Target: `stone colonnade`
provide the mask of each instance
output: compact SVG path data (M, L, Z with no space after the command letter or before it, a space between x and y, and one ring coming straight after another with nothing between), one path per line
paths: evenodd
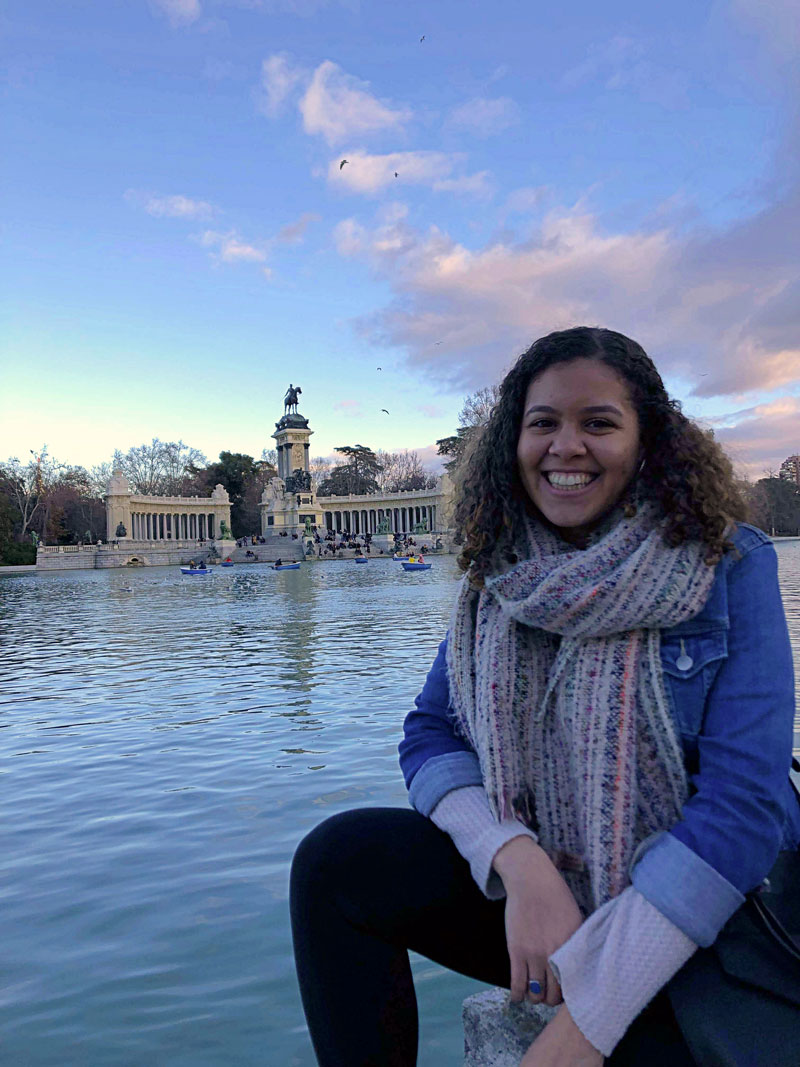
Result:
M425 523L430 534L437 530L437 505L414 505L361 508L333 508L325 500L324 505L325 526L327 530L339 533L347 531L351 534L376 533L385 516L388 519L390 533L413 533L416 524Z
M182 512L162 511L139 511L132 509L130 515L132 528L130 534L132 539L141 541L214 539L218 534L214 513L195 510Z
M121 470L115 469L110 478L105 496L107 529L107 540L133 540L141 542L176 541L219 538L223 532L230 537L230 502L227 492L219 483L208 497L157 496L131 493L128 480Z

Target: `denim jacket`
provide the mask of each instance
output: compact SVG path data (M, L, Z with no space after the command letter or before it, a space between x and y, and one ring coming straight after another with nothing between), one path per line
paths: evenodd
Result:
M728 918L768 873L780 850L800 847L800 808L789 778L795 705L792 653L777 577L777 557L769 537L752 526L740 523L733 537L735 551L727 553L717 566L714 582L704 608L693 618L661 632L661 658L668 701L682 745L691 791L677 824L640 842L628 871L634 886L698 945L710 945ZM446 793L458 787L483 784L478 757L454 727L445 662L446 639L405 722L399 757L412 806L428 816Z

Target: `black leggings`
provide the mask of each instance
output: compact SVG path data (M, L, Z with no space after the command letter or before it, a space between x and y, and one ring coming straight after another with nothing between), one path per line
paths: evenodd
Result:
M366 808L340 813L319 824L299 845L293 861L291 879L291 913L295 958L305 1013L320 1067L413 1067L416 1063L418 1033L417 1008L408 955L409 949L463 975L509 989L510 975L504 924L505 901L490 901L478 890L467 865L447 835L414 810L395 808ZM683 1067L694 1062L681 1036L665 994L661 992L634 1022L606 1063L611 1067L645 1064L649 1067Z

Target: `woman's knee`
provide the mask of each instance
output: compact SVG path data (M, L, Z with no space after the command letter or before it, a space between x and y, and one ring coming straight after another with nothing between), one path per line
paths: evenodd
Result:
M344 867L349 871L376 856L380 851L382 843L392 840L397 832L399 824L422 819L418 814L406 809L376 808L359 808L334 814L313 828L301 841L296 850L292 863L292 877L305 876L325 877Z
M300 842L292 859L292 879L312 873L316 877L323 876L326 869L339 864L348 844L358 832L360 809L334 814L315 826Z

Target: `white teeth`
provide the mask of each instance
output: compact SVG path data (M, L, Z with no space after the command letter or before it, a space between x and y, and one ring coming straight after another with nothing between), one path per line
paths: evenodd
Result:
M582 488L589 484L594 478L592 474L574 473L548 472L546 476L552 486L562 488Z

